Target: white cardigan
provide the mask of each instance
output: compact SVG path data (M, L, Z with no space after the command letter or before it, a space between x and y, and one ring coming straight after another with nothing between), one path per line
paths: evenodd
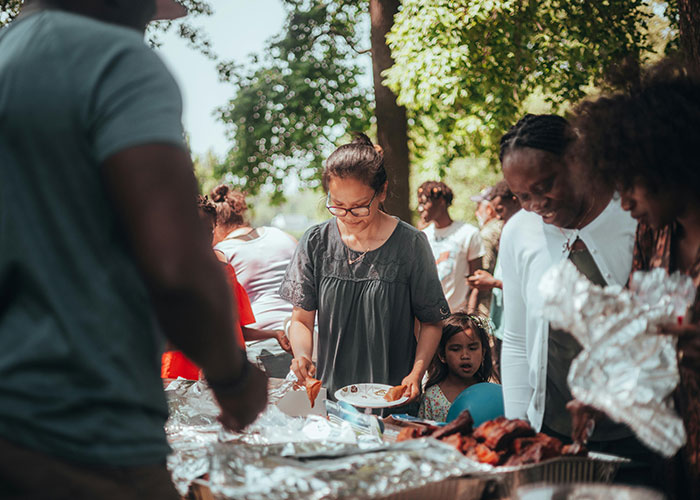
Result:
M568 257L567 241L572 245L577 237L585 243L607 284L626 285L631 268L637 222L627 212L623 211L617 195L596 219L580 230L561 229L543 222L541 216L522 210L511 218L505 226L501 237L499 259L501 265L504 297L504 334L501 365L505 411L506 418L527 418L535 429L541 429L544 414L549 325L542 315L542 301L538 287L543 274L553 265Z

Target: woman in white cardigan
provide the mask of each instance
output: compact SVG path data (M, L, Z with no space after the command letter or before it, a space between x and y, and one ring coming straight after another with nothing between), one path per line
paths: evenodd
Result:
M636 222L622 208L613 190L592 178L582 178L575 162L566 153L575 136L566 119L555 115L526 115L502 137L500 156L504 178L524 208L504 227L499 257L503 275L505 328L502 352L502 377L506 417L527 419L536 429L570 443L571 417L565 407L572 398L566 380L571 362L582 348L568 332L552 329L542 315L542 299L538 290L542 275L553 265L568 258L593 282L600 285L625 285L631 268ZM649 451L638 442L627 427L607 420L598 423L589 443L590 449L623 455L642 462L650 462Z

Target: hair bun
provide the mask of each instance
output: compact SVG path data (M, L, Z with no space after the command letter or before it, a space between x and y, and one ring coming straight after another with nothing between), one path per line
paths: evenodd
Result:
M211 197L212 201L219 203L224 202L229 192L229 186L224 184L223 184L216 187L211 193Z

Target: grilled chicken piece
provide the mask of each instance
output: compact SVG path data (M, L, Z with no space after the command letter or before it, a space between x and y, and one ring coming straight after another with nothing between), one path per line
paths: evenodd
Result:
M535 432L527 421L515 419L516 420L509 420L504 417L499 417L493 420L485 422L475 429L473 433L473 437L491 449L497 451L506 450L515 439L521 437L530 437L535 435Z
M468 410L464 410L456 419L431 434L431 437L438 439L457 433L467 435L472 433L473 423L472 417Z

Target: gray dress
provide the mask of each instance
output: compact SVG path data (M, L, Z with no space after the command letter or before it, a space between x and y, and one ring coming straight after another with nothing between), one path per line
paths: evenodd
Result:
M397 385L412 370L416 349L414 318L426 323L438 322L450 314L438 277L434 258L425 235L401 220L386 242L378 249L368 252L354 264L348 262L362 255L350 249L342 242L335 218L308 229L301 239L280 288L280 295L294 305L308 311L317 310L318 344L317 375L332 396L336 390L350 384L363 383L379 383Z

